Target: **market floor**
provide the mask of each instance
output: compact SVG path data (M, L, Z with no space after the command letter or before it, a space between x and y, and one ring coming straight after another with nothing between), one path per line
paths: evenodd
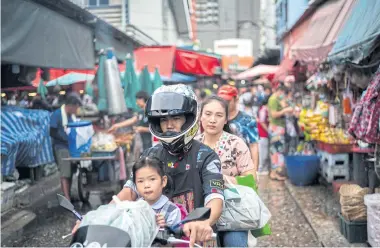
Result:
M259 185L260 187L260 195L272 213L271 226L273 234L269 236L259 238L257 246L264 247L296 247L300 246L307 247L314 247L321 246L305 218L286 188L283 182L272 181L265 177L261 177ZM40 207L33 209L37 215L37 220L25 230L21 238L12 242L12 246L23 247L64 247L69 245L70 237L63 241L62 236L70 233L71 229L75 222L74 217L68 212L59 207L57 202L54 196L49 196ZM79 206L78 211L83 214L95 207L93 206ZM108 202L108 199L104 199L104 203Z
M274 181L269 179L268 176L260 176L259 187L259 195L271 212L272 216L270 223L272 231L272 235L259 238L257 246L262 247L319 247L321 245L312 229L308 223L300 208L297 205L295 201L289 193L285 186L285 182Z

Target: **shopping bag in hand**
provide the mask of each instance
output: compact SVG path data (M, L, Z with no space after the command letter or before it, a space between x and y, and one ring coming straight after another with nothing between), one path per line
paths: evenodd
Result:
M252 174L247 176L237 176L236 179L238 185L241 185L246 186L251 188L257 192L258 188L255 180ZM254 230L251 231L252 235L257 238L263 236L272 234L269 224L267 224L262 228Z

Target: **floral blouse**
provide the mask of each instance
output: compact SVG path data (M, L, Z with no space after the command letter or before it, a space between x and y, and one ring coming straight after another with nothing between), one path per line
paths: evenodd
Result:
M240 138L227 132L223 132L216 145L214 149L218 155L221 161L222 169L222 173L225 175L234 177L240 175L245 172L254 169L254 167L249 148L244 141ZM204 134L199 134L195 139L203 143L204 141Z

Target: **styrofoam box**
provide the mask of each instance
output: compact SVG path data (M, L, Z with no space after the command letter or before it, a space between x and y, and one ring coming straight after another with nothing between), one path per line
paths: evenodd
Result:
M367 223L368 243L373 247L380 247L380 193L375 193L377 194L373 194L365 195L364 200L364 202L367 207Z
M16 184L11 182L2 182L1 185L1 212L4 212L12 208L13 206L13 204L15 193Z

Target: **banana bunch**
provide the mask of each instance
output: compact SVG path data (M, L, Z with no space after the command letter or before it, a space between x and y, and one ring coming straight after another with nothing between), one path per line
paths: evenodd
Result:
M343 129L337 128L331 128L327 127L322 131L324 132L320 133L318 140L319 140L326 143L333 144L351 144L352 142L351 138L345 133Z

